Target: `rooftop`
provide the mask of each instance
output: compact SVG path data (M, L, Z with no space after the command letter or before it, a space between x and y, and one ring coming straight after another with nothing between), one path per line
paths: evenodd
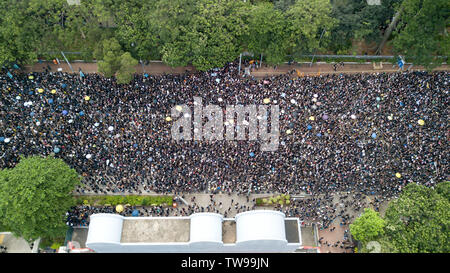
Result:
M298 221L295 219L286 219L285 222L285 229L286 239L288 242L289 243L299 243L300 241L299 232L299 228Z
M190 236L190 219L182 218L170 218L152 217L138 218L134 219L128 217L124 219L122 231L121 243L164 243L185 242L189 242Z
M236 242L236 223L234 219L230 220L224 220L222 224L222 239L224 244L232 244Z

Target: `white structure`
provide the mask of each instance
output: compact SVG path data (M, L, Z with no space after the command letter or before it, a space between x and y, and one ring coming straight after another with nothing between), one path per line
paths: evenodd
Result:
M160 252L167 253L222 252L293 252L302 247L302 240L299 220L295 218L286 218L282 212L268 210L256 210L238 214L235 218L223 218L221 214L209 213L197 213L187 217L125 217L115 214L95 214L90 217L90 224L86 243L87 247L97 252L117 252L152 253Z
M370 5L381 5L381 0L367 0L367 4Z

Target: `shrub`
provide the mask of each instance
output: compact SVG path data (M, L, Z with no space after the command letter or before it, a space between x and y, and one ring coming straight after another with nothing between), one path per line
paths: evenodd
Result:
M143 197L142 201L142 205L145 206L149 205L150 201L148 197L146 196L147 197Z
M115 206L119 204L125 204L133 206L146 206L150 205L156 206L163 205L172 206L173 202L173 196L166 195L162 196L141 196L135 195L119 196L109 195L107 196L103 195L101 196L80 196L75 198L76 204L79 205L89 205L93 206L97 205L110 206Z

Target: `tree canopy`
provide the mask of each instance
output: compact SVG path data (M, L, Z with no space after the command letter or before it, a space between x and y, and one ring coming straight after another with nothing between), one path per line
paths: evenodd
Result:
M128 1L110 0L82 0L80 5L69 5L63 0L2 0L0 7L0 64L5 65L13 62L24 63L34 62L39 58L52 58L60 55L60 51L77 52L79 58L87 60L94 58L108 62L109 54L93 54L102 50L104 40L116 39L122 51L121 55L128 51L132 58L138 60L159 59L172 66L194 65L197 69L202 71L221 66L236 59L242 51L250 51L256 55L262 54L267 63L276 64L314 52L349 54L355 41L364 41L370 43L380 43L390 23L394 14L401 9L400 23L392 36L396 53L405 55L408 61L432 67L442 62L436 55L446 55L449 51L449 41L446 28L448 24L448 0L383 0L379 6L368 5L366 0L260 0L256 1L228 0L219 1L207 0L132 0Z
M410 61L417 65L423 65L428 68L432 68L437 66L444 62L442 58L436 57L440 55L446 56L450 51L450 38L447 31L449 24L450 5L449 1L443 0L404 0L402 4L402 11L399 24L397 28L396 35L394 39L394 46L398 54L404 54L407 61Z
M355 239L360 241L366 243L376 238L384 233L385 221L379 215L379 213L370 208L366 208L361 216L355 220L353 224L350 225L350 230Z
M355 220L350 226L350 230L355 239L360 240L364 247L370 241L376 241L381 244L381 252L408 253L448 253L450 250L450 200L449 196L450 188L450 182L442 182L433 189L425 186L412 183L407 185L398 198L390 202L383 218L381 218L372 210L366 209L363 215Z
M72 193L76 185L80 184L80 178L76 171L68 166L63 160L50 157L44 158L37 156L32 156L25 158L21 158L20 162L12 169L4 169L0 171L0 226L8 231L12 232L16 235L28 239L36 239L40 237L53 238L64 235L67 228L65 221L65 214L75 202Z
M441 195L440 192L444 193L448 193L450 182L443 182L435 189L430 188L412 183L407 186L398 199L392 201L389 205L385 214L386 226L386 239L392 243L391 247L387 249L389 252L416 253L450 252L450 246L449 234L450 230L450 201L447 195Z

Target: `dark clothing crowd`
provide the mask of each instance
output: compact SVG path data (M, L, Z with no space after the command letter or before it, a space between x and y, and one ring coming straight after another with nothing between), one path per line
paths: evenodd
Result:
M328 195L337 192L354 192L367 195L396 196L407 183L417 183L432 186L448 177L448 141L450 134L448 123L448 90L449 72L416 72L360 74L335 74L296 78L289 74L260 79L238 76L236 63L231 63L222 68L211 71L172 75L136 75L131 84L117 84L115 80L98 74L77 75L59 72L30 73L0 74L0 168L13 167L19 160L20 155L51 155L61 158L83 176L83 185L76 189L77 194L146 193L196 193L220 189L221 192L245 194L274 192L296 194ZM202 98L204 105L215 104L225 109L227 105L263 105L266 98L280 107L280 133L278 150L271 152L260 151L258 141L173 141L171 135L172 121L166 120L174 106L187 104L193 110L193 96ZM304 211L305 216L314 217L317 212Z

